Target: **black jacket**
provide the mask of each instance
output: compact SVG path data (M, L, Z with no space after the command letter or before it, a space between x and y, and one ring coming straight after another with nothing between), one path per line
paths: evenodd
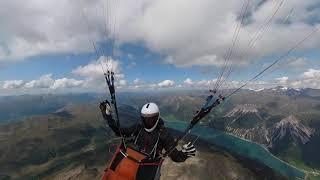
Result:
M128 138L131 137L132 139L132 143L136 145L136 146L140 151L150 155L154 159L158 159L163 149L169 151L175 144L174 138L168 131L165 127L162 119L160 119L156 128L156 129L151 132L147 132L141 124L137 124L133 126L125 128L119 128L116 123L112 116L102 112L103 117L107 122L110 128L114 131L117 136L123 136ZM186 154L180 151L179 152L175 147L169 155L170 158L175 162L184 162L187 158Z

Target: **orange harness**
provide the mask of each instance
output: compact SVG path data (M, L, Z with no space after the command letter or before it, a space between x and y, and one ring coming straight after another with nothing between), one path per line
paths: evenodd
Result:
M105 171L105 173L102 179L103 180L136 180L136 176L138 172L139 167L142 166L161 166L163 159L162 159L158 162L150 162L152 163L146 162L142 162L147 156L129 147L126 148L125 152L119 147L118 147L113 157L109 166Z

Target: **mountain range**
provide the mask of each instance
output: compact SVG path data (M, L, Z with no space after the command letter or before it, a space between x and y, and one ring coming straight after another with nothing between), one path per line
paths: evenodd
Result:
M37 177L41 179L59 179L59 177L70 177L70 179L99 179L100 176L118 141L106 126L101 118L97 105L107 96L99 94L69 94L65 95L31 95L0 97L0 133L0 179L25 179ZM310 89L293 89L281 87L259 90L243 90L214 109L206 118L201 121L201 125L222 130L239 137L262 144L278 157L308 172L319 173L320 165L320 158L318 154L320 149L320 90ZM151 101L155 102L159 105L162 117L167 120L176 120L189 121L194 114L202 105L208 93L204 91L180 91L175 92L149 93L119 93L118 98L120 111L120 116L123 126L139 121L139 110L144 103ZM225 162L223 168L216 167L215 175L221 179L261 179L257 174L263 174L265 178L272 175L268 169L258 173L248 160L242 161L222 150L213 149L202 143L199 157L183 165L178 165L167 162L164 171L171 175L165 177L168 179L180 176L183 169L194 167L197 162L206 162L206 164ZM212 169L208 169L200 172L203 176L209 175ZM193 175L198 173L193 171Z
M104 169L107 165L116 147L119 143L120 139L115 137L108 127L106 128L96 104L89 104L69 105L55 112L48 115L39 115L30 117L22 121L7 124L0 126L1 137L0 150L1 154L0 159L0 179L71 179L69 180L101 179ZM162 171L162 179L174 179L178 178L191 179L207 179L211 177L215 177L219 179L274 179L286 179L271 169L250 160L243 160L213 146L209 146L206 142L199 140L197 144L198 151L196 157L192 158L181 164L174 163L167 159L164 163ZM122 124L133 123L131 117L138 111L134 108L128 105L119 107L120 112L126 112L120 114ZM173 134L178 135L178 132L172 132ZM192 172L192 176L187 174Z

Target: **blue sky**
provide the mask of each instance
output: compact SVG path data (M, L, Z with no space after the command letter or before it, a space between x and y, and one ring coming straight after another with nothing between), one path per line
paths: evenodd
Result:
M247 1L227 0L223 6L216 1L203 0L185 3L179 0L156 0L150 1L142 0L135 3L127 0L117 1L113 0L81 1L81 3L62 1L56 4L49 1L41 1L31 0L29 8L21 5L18 1L0 3L1 12L0 24L2 28L0 32L0 94L38 93L45 92L73 92L101 91L103 80L100 63L107 64L101 55L112 57L116 70L118 87L125 90L176 88L212 88L225 61L234 69L225 88L236 87L266 67L314 30L320 27L320 17L319 4L316 0L304 1L295 0L290 2L282 0L259 2L261 1ZM283 58L279 64L266 73L264 77L250 84L248 88L264 88L280 85L296 88L320 88L320 50L320 32L316 32L291 53ZM232 46L234 32L239 24L238 38ZM233 47L233 52L230 58L226 58L227 49ZM98 58L90 41L94 41L99 53ZM241 5L248 5L245 17L241 9ZM110 53L114 38L117 45L114 48L115 53ZM249 44L254 38L258 39L250 49ZM88 20L87 24L83 22L82 11ZM107 9L106 3L113 5L114 9ZM5 9L15 9L18 14Z
M147 82L161 81L165 79L170 79L178 82L182 82L188 78L192 78L193 80L212 79L216 78L221 70L221 67L217 67L213 66L209 67L179 67L163 62L164 57L156 53L151 52L142 46L126 45L121 50L121 55L114 57L121 62L122 70L127 75L126 80L131 82L138 78ZM71 77L78 78L70 72L80 66L85 66L96 59L96 54L92 52L93 53L73 54L66 54L44 55L28 58L26 60L19 62L5 64L1 66L0 76L0 80L13 80L20 79L25 81L36 79L42 75L47 74L53 74L53 78ZM297 77L299 73L303 73L306 69L311 68L319 69L320 65L319 61L320 53L316 50L310 50L305 52L293 53L288 57L297 58L305 57L306 66L303 68L295 70L286 68L286 64L280 63L278 70L270 74L268 72L264 79L273 79L279 77L286 76ZM234 65L235 72L232 75L232 80L244 81L253 76L264 68L264 64L270 64L279 56L270 56L254 62L254 63L243 66ZM102 48L98 50L101 52Z
M126 46L120 50L124 53L113 58L120 59L122 71L129 75L125 80L132 81L137 78L152 82L155 81L160 81L164 79L172 79L176 81L180 81L188 77L194 77L195 79L210 78L214 78L201 72L201 68L191 67L177 68L173 65L162 62L163 58L160 54L153 53L142 47L132 46ZM69 54L45 55L34 57L32 57L20 62L10 63L2 65L0 73L0 80L16 80L14 79L31 80L36 79L42 75L52 73L55 78L70 76L74 77L71 72L74 69L80 66L85 66L96 59L96 53L85 53L83 54ZM103 77L102 73L100 77Z

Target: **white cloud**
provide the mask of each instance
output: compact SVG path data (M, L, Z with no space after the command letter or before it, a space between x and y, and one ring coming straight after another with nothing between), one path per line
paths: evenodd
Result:
M53 89L70 88L78 87L82 86L84 82L81 80L72 79L66 78L63 78L55 80L53 84L50 88Z
M119 80L119 85L123 87L123 86L127 86L127 81L125 80Z
M124 75L119 72L121 72L120 65L119 61L107 58L108 57L102 56L97 60L93 61L86 65L77 67L76 69L72 70L72 73L86 78L93 79L101 79L101 77L103 77L104 72L107 72L107 70L112 70L115 74L116 77L120 78L124 76Z
M28 57L42 54L63 53L70 52L75 53L92 51L92 46L88 40L90 36L96 41L100 40L99 30L95 30L89 33L81 14L81 1L66 1L60 0L56 1L42 0L44 1L32 0L28 1L28 4L21 5L21 2L17 0L11 1L0 1L0 25L1 23L0 38L2 41L0 44L0 61L5 61L20 60ZM90 20L91 24L96 24L97 21Z
M180 87L187 88L205 88L209 89L213 88L215 84L217 79L205 80L205 79L197 81L193 81L192 79L188 78L184 80ZM225 83L224 85L226 85Z
M169 88L212 88L214 83L216 82L216 79L210 80L206 80L194 81L189 78L186 79L180 84L177 83L172 80L164 80L157 83L149 82L145 82L137 78L137 79L134 80L131 86L129 86L129 89L137 89L141 88L146 89L150 89Z
M281 78L276 78L277 81L281 84L286 84L288 82L289 78L287 77L279 77Z
M169 87L173 87L175 84L175 82L171 80L165 80L160 82L159 81L158 86L164 88Z
M197 82L197 85L204 87L214 86L213 85L214 82L210 80L201 80Z
M68 92L68 90L76 90L80 92L86 92L90 91L94 92L101 91L105 91L106 85L104 81L100 81L87 79L79 80L71 78L67 78L53 79L51 74L46 74L35 80L28 81L18 80L13 80L3 81L1 84L2 89L0 88L1 91L6 90L15 89L14 93L18 93L18 91L22 93L33 93L39 90L48 93L43 90L51 91ZM149 82L145 82L140 79L136 78L130 85L125 79L119 79L116 83L117 88L125 90L137 90L142 88L146 90L150 89L157 90L168 88L182 88L205 89L209 89L213 88L216 81L216 79L208 80L203 80L195 81L189 78L185 79L181 84L176 83L172 80L164 80L157 83ZM300 75L298 79L291 79L285 76L283 77L277 78L273 81L256 81L248 83L245 89L258 89L271 88L277 86L283 86L295 88L315 88L320 89L320 69L308 69ZM218 93L228 94L232 88L237 88L244 84L244 82L234 81L230 81L221 85Z
M3 84L2 88L7 89L15 89L22 88L24 84L24 81L22 80L6 80L8 81L4 81Z
M42 76L37 80L33 80L29 82L28 81L25 85L26 88L48 88L53 85L54 81L52 78L52 74L47 74Z
M127 82L124 78L125 76L121 71L121 64L119 60L107 59L106 57L102 56L99 59L91 62L86 65L77 67L73 70L72 71L73 74L81 77L84 78L84 85L83 85L87 90L98 91L96 90L103 91L106 86L106 84L104 76L104 72L108 72L106 71L111 70L115 73L115 85L120 87L123 88L127 87L128 83Z
M143 90L150 89L156 89L161 88L159 84L163 85L167 85L166 83L171 84L169 83L165 80L159 83L150 82L146 82L138 78L137 78L132 81L132 82L127 88L130 90L145 89ZM168 87L170 87L168 86L163 86L163 88ZM173 81L169 80L172 84L172 82L174 83ZM165 81L167 82L164 83L164 81ZM173 86L169 86L171 87L173 87Z
M313 88L320 89L320 68L319 70L315 69L308 69L308 70L301 74L300 78L292 81L290 82L290 86L296 88Z
M308 70L304 72L296 79L290 79L287 77L283 77L277 78L276 77L275 82L264 83L264 87L277 86L284 86L294 88L311 88L320 89L320 70L314 69L308 69Z
M300 88L298 89L305 88L311 88L320 89L320 69L308 69L299 76L298 78L294 79L285 76L283 77L277 78L273 81L255 81L248 83L248 84L245 88L255 89L270 88L278 86L283 86L291 88ZM240 87L243 83L244 82L231 81L233 82L228 82L229 85L227 87L231 88L235 88Z
M188 78L184 80L184 84L187 85L191 86L195 83L189 78Z
M284 59L278 63L274 65L271 69L274 69L270 72L278 71L282 71L295 73L299 73L305 70L308 66L308 59L304 57L289 57L286 59ZM265 63L264 65L263 63L263 68L265 68L271 64L272 63Z
M141 85L145 83L141 80L142 79L137 78L133 81L134 86L135 85Z
M47 93L51 91L53 89L55 93L57 89L62 90L58 92L68 92L68 89L72 89L77 88L77 90L83 90L85 84L85 80L78 80L71 78L66 78L66 77L58 79L54 79L52 78L52 74L41 75L38 79L28 81L20 80L11 80L3 81L1 84L0 90L5 90L15 89L15 92L5 91L7 95L8 94L15 94L15 95L19 94L23 94L27 93L28 94Z
M239 15L241 6L243 1L233 0L224 1L223 5L216 6L221 2L217 0L190 1L187 3L182 0L155 0L153 1L142 1L143 6L137 7L139 11L129 18L124 18L122 25L126 28L121 28L120 37L122 41L128 42L143 41L145 45L154 51L167 55L166 62L179 66L203 65L201 66L212 65L220 66L225 58L226 52L231 45L232 36L237 23L240 21ZM314 26L309 23L314 15L320 16L318 12L309 8L316 4L318 0L303 1L294 0L290 1L285 1L279 12L266 30L263 37L255 46L255 48L248 48L248 44L255 33L273 13L280 1L265 1L264 3L252 2L252 4L246 18L246 25L242 26L239 36L240 41L238 47L237 54L230 59L235 64L245 64L264 55L283 53L317 26L317 21ZM319 42L320 36L318 34L302 45L301 49L313 47L319 47ZM286 24L282 23L285 19L290 23ZM294 13L290 12L293 7L295 9ZM131 28L131 32L126 30Z
M311 69L307 70L307 71L303 73L302 77L308 79L312 79L316 78L320 79L320 70L312 69Z
M198 1L172 0L143 0L137 1L124 0L120 1L110 1L113 7L111 12L112 18L117 17L116 29L118 43L133 43L140 42L152 51L167 56L166 62L177 66L208 65L221 65L232 40L234 29L241 18L239 14L243 1L235 0L226 0L222 5L220 0L202 0ZM45 0L29 0L27 5L22 5L19 0L0 1L0 22L1 26L0 33L0 61L8 61L21 59L42 54L94 52L89 39L93 40L98 45L105 40L105 23L106 17L103 8L107 6L105 0L88 1L84 0L72 0L68 1L60 0L55 1ZM315 27L319 27L319 23L315 20L320 16L317 8L309 8L317 5L318 0L291 0L285 2L265 33L263 38L252 48L247 48L250 39L275 9L279 1L252 1L243 26L239 34L240 43L238 52L231 60L234 64L244 64L263 55L270 55L284 52L298 40L301 39ZM320 47L320 35L318 34L302 45L301 49ZM88 17L89 30L84 19ZM82 15L82 8L85 8L85 18ZM114 28L107 25L107 32ZM289 21L285 24L281 23L285 19ZM290 12L293 7L295 12Z
M304 68L306 67L308 63L307 62L307 58L303 57L298 57L300 58L296 58L292 60L291 59L287 60L289 61L288 65L292 68L294 68L299 69Z

